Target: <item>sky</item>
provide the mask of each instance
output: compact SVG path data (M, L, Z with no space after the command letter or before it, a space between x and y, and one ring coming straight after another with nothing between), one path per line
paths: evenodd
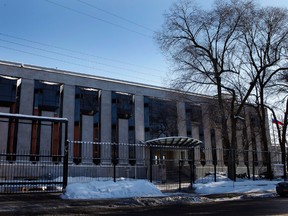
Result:
M75 177L69 177L68 184L65 191L61 196L64 199L111 199L118 198L153 197L156 199L160 197L166 197L175 195L175 193L163 193L152 183L147 180L140 180L120 178L115 182L111 179L91 179L85 182L81 182L81 178ZM249 194L251 197L256 196L271 197L276 196L276 184L282 181L280 180L260 180L254 181L250 180L238 179L235 183L223 175L217 175L216 182L214 182L212 176L207 176L197 181L192 185L196 192L187 194L193 197L201 195L216 194L238 193L239 194ZM201 199L191 199L195 201L201 201ZM241 196L237 197L241 199Z
M9 61L88 74L159 86L167 86L171 65L164 56L154 38L156 31L160 30L163 23L163 14L168 11L171 6L176 0L53 0L0 0L0 60ZM288 2L284 0L273 1L269 0L257 0L262 6L273 6L288 7ZM213 0L195 0L200 6L207 7L212 5Z

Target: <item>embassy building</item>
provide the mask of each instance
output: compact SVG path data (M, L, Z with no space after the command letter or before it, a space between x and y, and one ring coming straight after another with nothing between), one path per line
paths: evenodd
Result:
M143 164L148 154L143 150L138 150L128 144L142 144L149 140L164 137L190 137L201 141L200 145L195 148L195 161L199 162L196 166L212 166L215 161L223 161L224 156L223 151L212 151L212 149L223 149L220 127L217 123L217 117L215 113L211 115L211 106L214 97L197 94L185 94L166 88L83 74L11 62L0 61L0 112L4 113L63 118L68 119L68 138L71 142L69 149L69 163L76 169L84 165L100 167L111 165L111 146L104 143L123 143L128 145L119 146L117 154L127 159L119 162L130 166ZM18 159L17 155L27 152L33 156L45 152L52 155L64 149L57 126L51 127L42 124L41 129L33 123L16 127L14 123L0 121L0 152L5 153L16 154L15 158L1 157L1 161L5 160L16 163ZM262 150L261 141L258 135L257 120L252 111L247 113L250 118L245 118L251 131L253 126L253 133L249 132L249 136L254 144L246 149ZM170 159L179 158L184 160L190 158L187 151L164 152L155 151L152 157L156 159ZM240 129L237 133L237 148L244 149L242 133ZM80 141L99 143L91 148L84 148ZM245 168L245 156L239 154L240 161L237 166ZM34 163L39 162L37 158L29 157L29 161ZM263 160L260 152L257 156L258 161ZM221 170L225 170L224 162Z

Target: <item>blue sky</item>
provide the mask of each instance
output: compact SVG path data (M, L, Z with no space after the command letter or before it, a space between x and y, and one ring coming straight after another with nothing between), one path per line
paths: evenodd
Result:
M163 22L163 14L176 0L24 0L0 0L0 59L10 61L78 72L160 86L165 86L169 64L153 38L154 32L160 29ZM288 7L286 0L259 0L260 4L277 6ZM213 0L196 0L205 7L212 4Z

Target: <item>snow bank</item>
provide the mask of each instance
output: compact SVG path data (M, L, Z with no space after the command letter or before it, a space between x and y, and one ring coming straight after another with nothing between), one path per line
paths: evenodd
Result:
M146 180L132 180L120 179L115 182L111 180L101 181L92 181L84 183L72 183L67 185L65 193L62 196L63 199L91 199L120 198L143 197L149 197L164 196L160 190L156 188L156 186Z
M153 197L165 197L169 194L164 195L155 185L146 180L140 180L119 178L115 183L112 178L90 178L92 179L77 177L69 177L68 181L69 183L64 194L60 195L64 199L103 199L126 198ZM282 180L267 181L269 180L260 180L254 181L246 179L238 179L235 183L222 174L217 174L216 178L216 182L214 182L214 176L210 175L196 181L193 185L195 194L191 196L195 196L213 194L238 193L253 193L258 194L262 193L267 194L276 194L275 186ZM83 182L84 179L87 182Z
M216 182L214 182L214 176L210 175L207 176L195 182L196 184L193 185L194 189L195 189L195 193L202 194L214 194L237 193L249 193L270 192L276 192L275 187L276 189L276 184L280 182L279 180L270 181L268 180L258 180L254 181L246 179L240 179L238 178L235 182L227 178L226 175L221 174L217 174L216 177Z

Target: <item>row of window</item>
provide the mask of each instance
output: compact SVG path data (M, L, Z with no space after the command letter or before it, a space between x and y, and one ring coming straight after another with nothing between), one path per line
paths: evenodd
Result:
M165 136L175 136L178 134L177 123L177 111L175 102L153 98L145 97L144 100L145 138L146 140ZM83 118L87 116L93 120L93 142L101 142L100 132L101 124L100 114L101 110L101 90L82 87L75 87L74 125L74 141L83 140L84 128ZM128 143L135 143L135 117L134 96L130 94L118 92L112 92L111 98L111 142L119 142L119 119L124 120L127 125ZM63 116L63 84L45 82L35 80L34 85L33 110L33 115L46 115L47 113L55 117L59 117ZM11 107L10 113L19 113L19 100L21 96L21 82L17 79L0 77L0 106ZM41 134L45 127L37 122L32 122L31 141L31 147L30 152L33 156L31 160L39 160L38 154L40 150ZM52 135L50 140L51 154L55 155L59 155L61 151L61 134L59 125L53 124L51 131ZM15 153L17 148L17 133L13 132L19 128L15 121L9 124L9 134L7 144L7 149L8 153ZM74 163L81 163L82 149L81 144L74 143ZM100 146L95 145L93 148L93 158L96 158L94 163L100 163L101 151ZM129 157L131 162L136 156L135 147L129 147ZM117 150L112 152L119 152Z
M177 117L177 109L176 102L144 96L144 118L145 140L162 137L173 136L178 136ZM101 110L101 90L82 87L75 87L74 125L74 141L84 140L82 136L84 132L83 119L86 115L93 120L93 142L101 142L100 132L101 124L101 120L100 116ZM119 142L119 119L124 120L127 125L128 143L135 143L135 113L134 96L130 94L118 92L112 92L111 98L111 142ZM61 117L63 114L63 86L62 84L39 81L35 80L34 86L33 115L43 115L43 112L50 112L56 117ZM21 85L18 79L3 77L0 76L0 106L10 106L10 113L17 113L19 109L19 102ZM187 136L192 136L192 124L197 124L200 140L204 141L204 130L202 120L202 111L201 106L186 103L185 111L186 115L186 130ZM31 144L31 154L38 155L40 148L41 125L34 122L32 123ZM50 140L51 152L56 155L61 153L61 135L59 125L52 125L52 130L54 138ZM9 134L7 144L7 151L11 153L16 152L17 139L15 131L18 126L14 123L9 124ZM81 163L82 148L80 144L74 143L74 163ZM93 148L93 158L100 159L101 153L101 147L96 145ZM211 129L211 141L212 147L216 146L215 130ZM129 147L129 159L135 158L135 151L134 147ZM95 163L100 163L100 160L95 160ZM255 124L255 119L254 119L251 124ZM212 157L217 157L214 153ZM119 151L112 150L114 153ZM37 160L37 158L33 159L30 160Z

